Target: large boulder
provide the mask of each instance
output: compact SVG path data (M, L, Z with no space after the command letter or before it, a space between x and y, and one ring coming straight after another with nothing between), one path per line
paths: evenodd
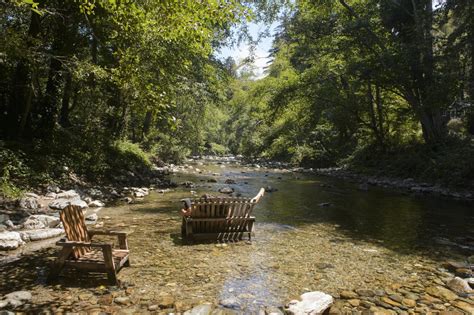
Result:
M20 235L20 233L16 232L8 232L4 231L6 232L0 232L0 249L3 250L9 250L18 248L18 247L24 243Z
M474 290L472 290L468 282L468 281L458 277L455 277L448 282L447 285L450 289L460 294L470 294L474 293Z
M33 197L24 197L20 199L18 205L21 209L29 209L34 210L39 208L40 206L37 199Z
M290 301L287 306L286 311L291 314L298 315L313 315L322 313L331 306L334 301L333 297L325 293L318 291L314 291L305 293L300 296L301 301L295 300Z
M63 235L65 230L58 228L51 229L49 228L47 229L39 229L35 230L21 231L20 233L22 240L27 242L30 241L36 241L55 237Z
M98 200L94 200L94 201L89 202L88 206L91 207L104 207L105 205L104 203Z
M32 297L32 294L28 291L16 291L8 294L4 296L4 300L0 302L4 302L1 304L5 304L4 306L8 305L14 308L22 305L26 303L27 302L31 301Z
M68 206L69 205L73 205L78 206L82 209L87 208L88 206L86 202L82 200L77 198L78 199L57 199L53 201L49 204L49 207L53 209L62 210Z
M60 222L60 219L57 217L46 215L31 215L31 216L27 218L25 222L23 224L23 228L29 230L34 229L53 228L57 226Z
M58 199L75 199L80 197L78 193L74 190L69 190L57 194L56 197Z
M10 218L7 214L6 214L0 214L0 224L1 224L11 219Z

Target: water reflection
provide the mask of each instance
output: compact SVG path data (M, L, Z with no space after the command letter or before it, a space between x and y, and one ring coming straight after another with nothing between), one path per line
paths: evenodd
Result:
M354 238L371 239L382 242L390 248L406 251L422 246L433 245L438 237L466 240L474 237L472 229L474 218L471 205L459 201L439 199L433 196L427 197L414 196L391 192L370 186L368 191L359 190L355 184L332 178L315 176L306 174L278 173L249 168L243 168L232 165L198 165L204 174L192 174L181 176L198 184L197 193L215 191L224 186L224 178L236 179L237 185L231 185L237 192L250 197L261 187L271 186L277 188L277 192L267 194L255 211L258 222L272 222L295 225L328 222L338 225ZM222 176L217 183L206 183L199 187L201 176L210 177L212 173L218 173ZM323 203L330 206L322 206Z

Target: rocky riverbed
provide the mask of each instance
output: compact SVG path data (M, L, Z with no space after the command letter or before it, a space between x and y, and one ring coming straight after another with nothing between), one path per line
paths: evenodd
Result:
M472 314L474 305L473 291L474 239L468 230L463 239L443 233L417 239L411 234L408 243L397 246L392 245L391 238L402 237L390 229L390 223L407 233L396 219L406 215L392 205L395 216L382 216L376 213L373 229L382 229L387 238L378 237L377 231L366 231L360 220L365 220L363 213L344 212L344 216L359 216L352 231L344 221L329 219L325 216L346 209L347 204L338 204L343 189L345 196L359 193L356 188L351 188L332 182L321 182L308 177L298 178L289 172L236 167L226 164L199 164L171 169L175 182L184 184L177 189L166 191L151 191L150 195L129 204L123 202L97 212L97 227L128 230L132 266L121 271L118 276L122 283L120 288L107 286L105 275L86 275L68 271L63 274L58 283L49 284L45 281L49 266L57 252L56 248L46 248L31 254L19 256L1 266L0 295L6 295L16 291L27 291L0 298L0 308L12 310L38 311L42 310L98 313L102 312L130 314L134 313L241 314L281 314L286 304L306 292L322 291L335 299L329 311L334 314L368 311L381 314L402 314L450 312L456 314ZM255 211L258 221L253 242L186 244L182 242L180 231L181 220L177 213L181 198L208 192L214 194L224 187L233 188L233 194L253 195L259 186L270 186L276 190L266 195ZM329 190L324 194L302 202L293 199L296 191L303 190L303 195L323 188ZM470 223L469 216L462 219L467 229ZM423 226L414 225L413 229L423 233ZM401 201L396 197L389 197L388 202ZM444 214L445 224L450 222L449 214ZM371 200L370 195L362 195L362 200ZM419 211L411 205L411 212ZM337 198L329 199L337 193ZM408 242L405 238L398 242Z

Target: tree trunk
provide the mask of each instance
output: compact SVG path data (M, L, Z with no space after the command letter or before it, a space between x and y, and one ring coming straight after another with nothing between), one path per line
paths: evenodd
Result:
M66 128L70 126L69 116L70 106L70 102L72 91L72 76L69 70L66 74L66 81L65 83L63 96L60 115L59 122L59 123L62 127Z
M10 97L7 112L6 133L8 138L13 139L20 137L23 131L32 107L33 95L32 73L29 62L26 58L21 58L18 63L12 80ZM28 31L29 38L27 47L30 48L33 44L32 39L37 37L40 31L40 15L32 10L31 15L31 19Z

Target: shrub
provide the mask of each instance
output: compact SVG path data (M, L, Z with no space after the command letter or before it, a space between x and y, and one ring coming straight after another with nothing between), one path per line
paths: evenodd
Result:
M146 152L142 150L138 144L134 143L124 140L118 140L113 143L109 150L108 155L108 164L112 172L120 170L126 170L134 172L138 172L142 171L146 169L150 169L152 165L149 156Z

